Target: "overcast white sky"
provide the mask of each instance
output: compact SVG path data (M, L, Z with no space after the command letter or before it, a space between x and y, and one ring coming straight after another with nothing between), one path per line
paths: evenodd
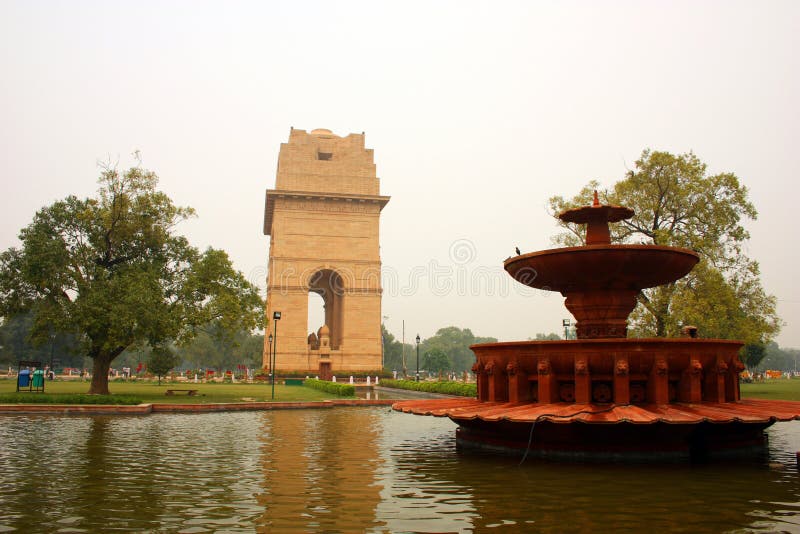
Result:
M195 245L224 248L247 277L264 287L269 239L262 232L264 190L274 186L277 155L291 128L328 128L340 135L365 131L367 146L374 149L382 194L393 196L382 215L382 257L386 279L383 306L389 330L399 337L404 318L407 341L418 332L423 338L448 325L471 328L475 334L511 341L561 329L561 319L568 317L560 295L520 289L502 272L502 261L518 246L526 252L549 247L556 227L545 211L550 195L572 196L591 178L614 184L645 147L677 153L692 150L715 172L734 171L747 187L760 216L750 224L749 254L760 262L765 288L780 299L778 309L786 324L777 342L800 348L800 292L796 283L800 100L800 2L343 2L107 2L0 1L0 173L4 191L0 222L0 249L9 248L37 209L69 194L92 195L96 189L97 159L119 158L121 168L134 162L128 154L141 149L144 165L160 174L162 188L179 204L195 207L200 217L182 227Z

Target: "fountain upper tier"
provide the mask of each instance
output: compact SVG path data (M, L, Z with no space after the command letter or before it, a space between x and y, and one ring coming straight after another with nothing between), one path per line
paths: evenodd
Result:
M642 289L670 283L687 275L700 259L695 252L684 248L647 245L610 245L609 223L631 218L635 212L627 207L600 205L596 191L593 205L566 211L559 215L560 220L587 225L586 245L540 251L511 258L504 262L504 268L517 281L530 287L559 292L566 297L565 305L577 320L577 335L579 339L627 337L627 318L635 306L638 293Z

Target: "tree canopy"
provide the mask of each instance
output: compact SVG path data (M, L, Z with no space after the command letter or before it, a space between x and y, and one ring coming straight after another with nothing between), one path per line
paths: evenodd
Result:
M159 345L151 349L147 362L147 366L148 370L157 376L159 385L163 376L164 376L179 363L178 359L174 351L169 347L165 345Z
M591 204L593 190L597 190L602 203L627 206L635 211L633 218L611 225L612 242L677 246L696 250L702 259L689 275L678 281L640 292L637 306L629 320L629 332L636 337L677 336L683 324L698 325L701 336L711 338L739 339L748 344L766 344L779 332L781 322L776 312L776 298L766 293L761 284L758 262L747 257L744 246L749 236L743 222L757 218L757 211L748 198L748 190L733 173L708 174L706 164L692 153L674 155L667 152L645 150L625 177L611 188L603 189L597 181L592 181L570 200L556 195L548 201L553 216L569 208ZM554 243L565 246L583 245L585 227L557 221L566 230L553 238Z
M422 368L432 374L434 374L451 369L452 367L452 363L449 356L445 352L437 348L435 348L425 352L422 363Z
M33 311L32 337L43 340L52 329L77 335L84 353L94 360L90 393L108 394L108 370L112 360L137 342L157 346L171 340L184 344L194 337L199 326L217 321L221 334L256 328L262 319L263 307L257 289L237 271L224 251L210 248L202 252L191 246L186 238L175 233L176 225L195 214L191 208L175 206L168 196L156 189L158 178L154 173L137 166L121 173L108 165L102 169L97 197L81 199L71 196L40 209L31 223L20 231L21 248L9 248L0 255L0 315L5 318Z
M475 355L469 348L471 344L496 342L497 338L475 336L470 329L461 329L454 326L438 329L435 335L424 340L421 349L423 354L437 349L447 355L452 363L452 369L456 371L463 371L470 370L475 361Z

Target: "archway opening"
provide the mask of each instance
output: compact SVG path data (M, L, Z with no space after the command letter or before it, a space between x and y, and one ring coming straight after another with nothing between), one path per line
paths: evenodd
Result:
M335 350L339 349L342 341L343 325L343 308L344 286L342 277L335 271L328 269L323 269L312 275L309 281L309 305L313 298L312 293L322 298L324 311L321 323L317 318L316 323L312 322L311 307L309 309L309 322L307 328L319 337L319 329L323 324L328 326L330 338L330 347Z
M325 302L323 296L315 290L309 290L308 297L307 333L310 335L312 333L316 334L319 329L325 322Z

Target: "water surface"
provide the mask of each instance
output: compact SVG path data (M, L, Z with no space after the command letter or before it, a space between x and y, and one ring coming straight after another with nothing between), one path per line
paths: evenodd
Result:
M562 532L567 531L800 532L800 478L795 463L795 451L800 450L800 422L777 424L770 429L769 457L762 461L688 465L568 464L510 458L457 452L454 441L455 425L448 420L396 413L384 407L203 414L156 414L145 417L52 417L6 416L0 419L0 531L43 532L153 531L164 532Z

